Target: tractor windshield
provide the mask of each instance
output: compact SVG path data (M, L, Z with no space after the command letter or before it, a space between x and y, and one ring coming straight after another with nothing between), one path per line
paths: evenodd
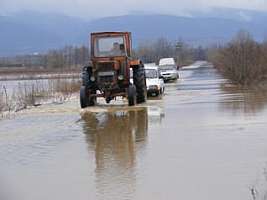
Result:
M94 55L97 57L104 57L121 56L125 56L126 54L124 39L124 37L122 36L117 36L115 37L102 37L96 38L94 46Z

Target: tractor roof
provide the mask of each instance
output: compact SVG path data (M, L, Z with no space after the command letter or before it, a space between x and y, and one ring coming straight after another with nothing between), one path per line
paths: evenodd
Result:
M117 31L119 32L92 32L91 35L119 35L130 34L130 32L121 32Z

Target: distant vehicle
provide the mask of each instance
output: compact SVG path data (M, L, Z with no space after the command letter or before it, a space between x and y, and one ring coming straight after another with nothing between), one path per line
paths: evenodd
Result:
M161 58L159 62L159 67L160 73L164 80L164 82L170 81L173 80L177 80L179 78L179 74L178 73L176 64L174 58Z
M164 92L164 83L163 79L160 74L160 72L158 66L151 64L145 64L146 83L147 85L147 94L153 96L158 96L163 94Z

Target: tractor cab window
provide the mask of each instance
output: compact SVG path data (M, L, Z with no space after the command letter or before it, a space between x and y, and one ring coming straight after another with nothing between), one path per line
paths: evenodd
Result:
M102 37L98 38L95 40L94 49L94 55L97 57L104 57L121 56L125 56L126 54L126 52L124 40L123 36L118 36L114 37Z

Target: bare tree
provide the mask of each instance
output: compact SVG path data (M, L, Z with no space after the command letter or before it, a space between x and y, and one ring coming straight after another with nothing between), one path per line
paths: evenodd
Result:
M165 38L159 38L158 40L152 41L144 42L141 44L139 46L134 52L135 56L140 58L142 61L147 63L149 62L153 62L157 63L158 62L160 58L172 57L176 59L181 65L184 65L189 64L193 62L193 59L194 49L189 47L185 42L181 41L179 43L181 44L179 50L176 47L177 42L171 42Z
M254 40L248 32L244 31L240 31L234 38L230 43L223 47L217 48L217 50L212 56L212 61L217 68L226 76L234 82L241 85L248 85L262 81L265 77L267 72L265 62L266 56L264 52L266 52L264 45L260 44Z

